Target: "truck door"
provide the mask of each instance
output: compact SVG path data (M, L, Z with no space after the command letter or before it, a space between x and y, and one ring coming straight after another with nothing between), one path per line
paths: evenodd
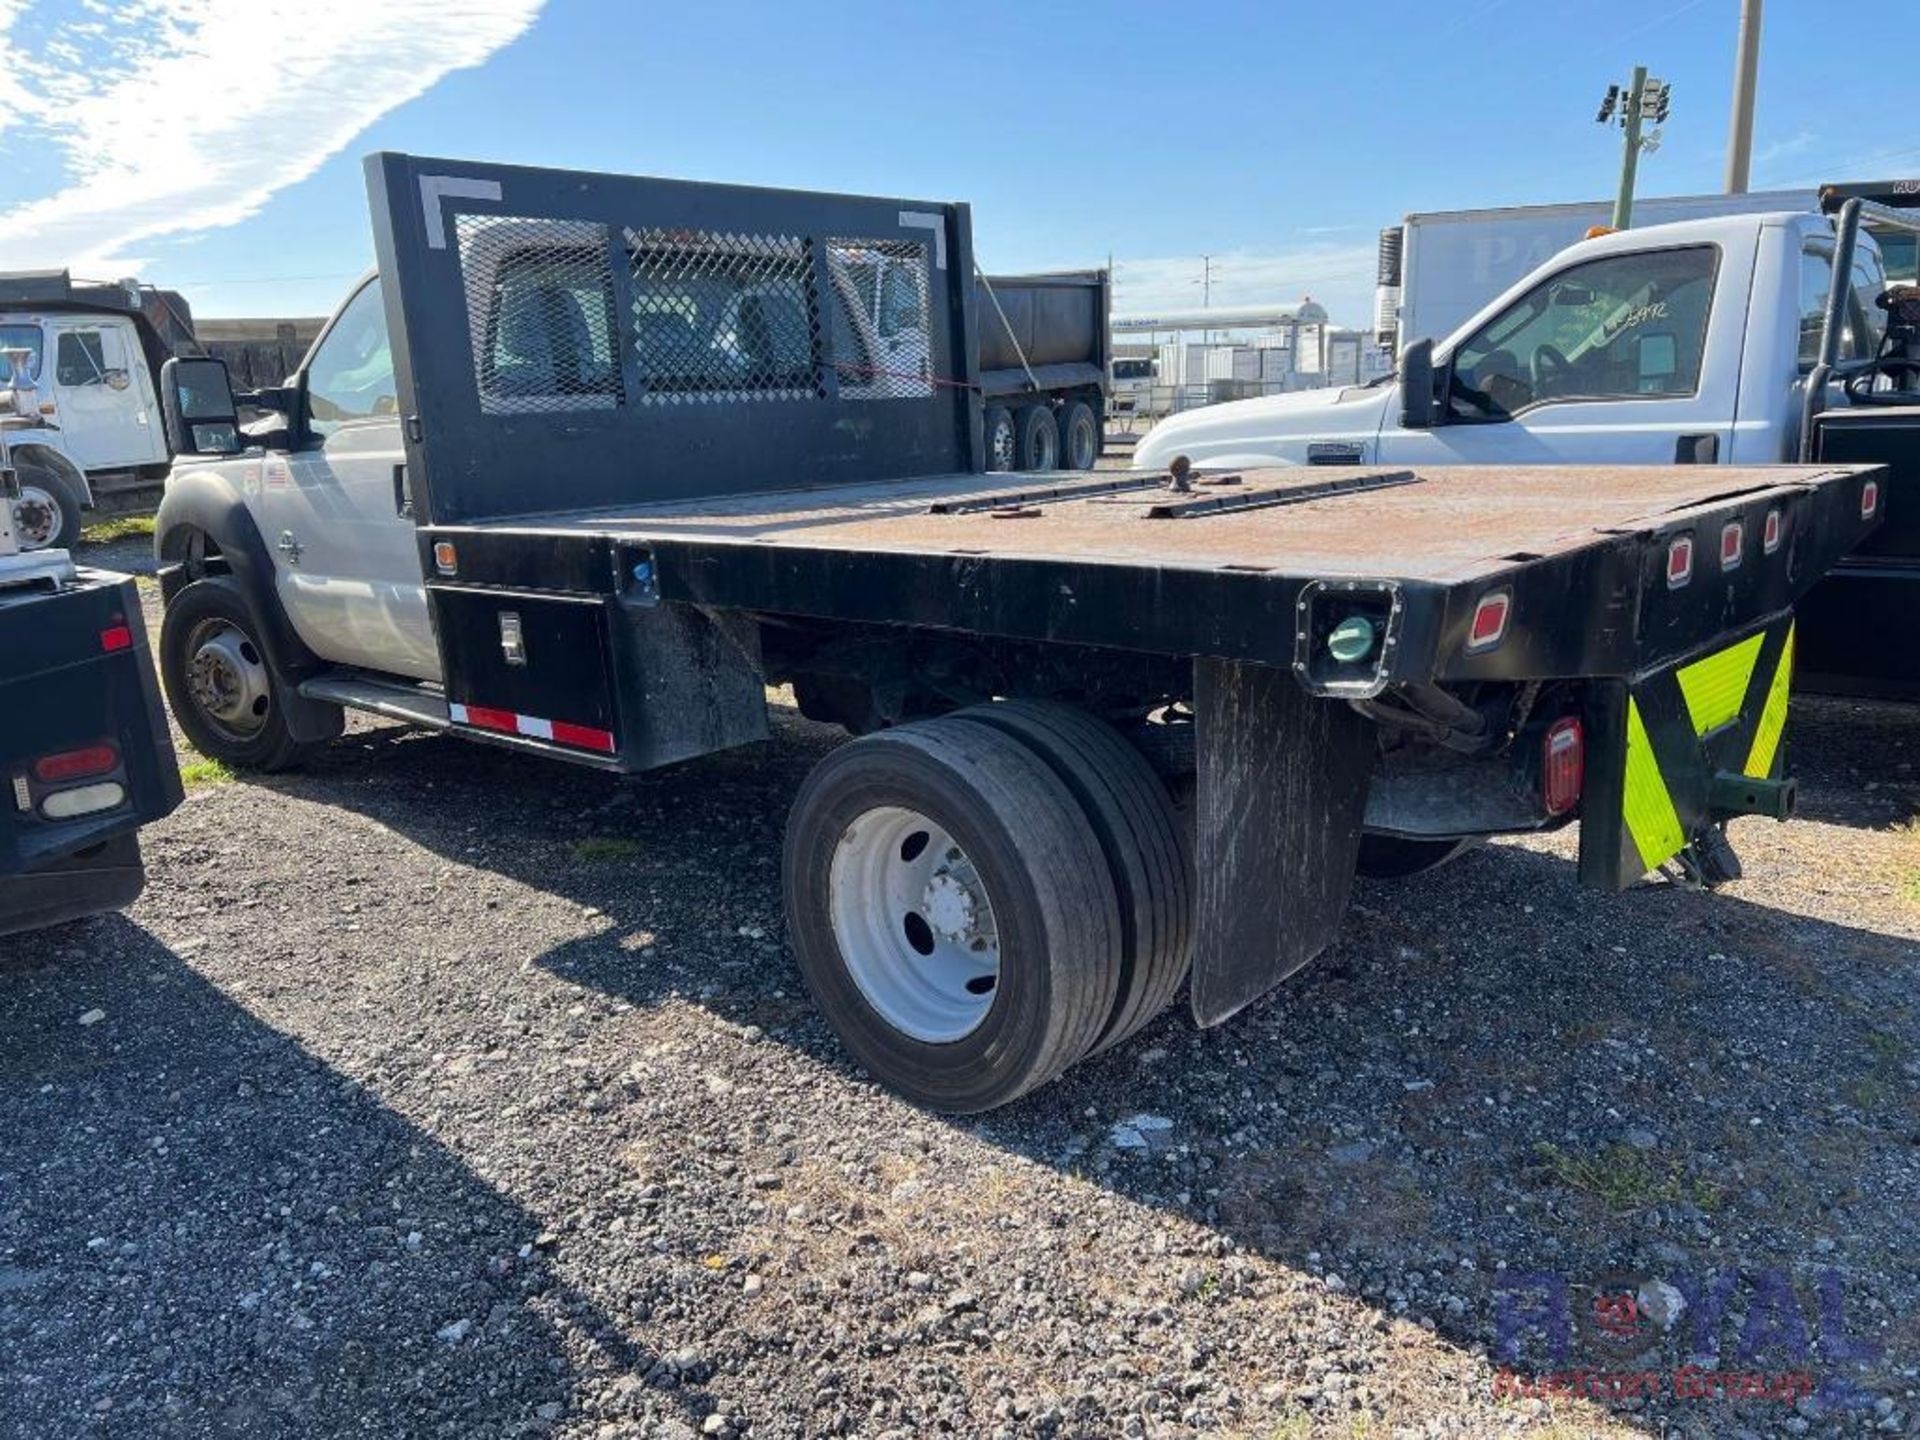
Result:
M1391 425L1381 435L1381 464L1650 464L1727 457L1733 432L1744 301L1729 305L1725 316L1715 316L1713 302L1724 257L1716 244L1694 244L1608 255L1578 263L1533 287L1453 347L1447 423L1431 430L1405 431Z
M379 281L373 278L350 299L322 334L304 367L312 440L290 455L270 453L264 459L259 500L263 537L274 552L278 592L289 618L312 650L331 661L426 679L439 679L440 667L428 613L412 518L405 507L403 450L389 337Z
M107 317L96 320L55 322L53 332L54 359L51 394L66 451L85 471L94 472L165 462L164 440L148 397L149 386L139 382L138 369L146 364L128 321Z

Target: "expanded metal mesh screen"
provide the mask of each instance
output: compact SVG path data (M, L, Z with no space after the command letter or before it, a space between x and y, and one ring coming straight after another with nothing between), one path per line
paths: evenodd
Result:
M625 316L619 315L607 225L577 220L459 214L455 223L480 409L487 414L534 414L610 408L629 402L651 406L778 400L899 400L933 395L928 247L920 241L838 236L821 242L822 265L811 238L652 227L620 230L631 292Z
M625 231L632 283L631 338L641 376L640 403L652 405L817 398L823 396L819 307L814 284L812 242L798 237L655 229Z
M486 414L554 413L615 407L624 398L607 227L586 221L460 214L455 221L480 408Z
M843 399L920 399L932 394L927 248L924 242L841 237L828 239L825 246L836 299L833 332L835 367Z

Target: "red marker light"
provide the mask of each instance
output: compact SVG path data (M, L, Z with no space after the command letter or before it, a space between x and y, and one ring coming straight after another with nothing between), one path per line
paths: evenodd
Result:
M1691 536L1682 535L1674 538L1670 544L1667 560L1667 582L1670 588L1680 588L1690 581L1693 563L1693 542Z
M1545 733L1542 755L1543 798L1547 813L1558 816L1567 813L1579 802L1584 782L1584 738L1582 722L1578 716L1568 716L1556 721Z
M120 763L116 748L106 743L79 749L45 755L34 761L32 771L35 778L43 783L56 784L111 772Z
M1783 525L1781 512L1778 508L1769 510L1766 517L1763 532L1763 552L1772 555L1778 548L1782 537Z
M124 621L123 617L115 617L116 622L100 632L100 640L103 651L111 653L129 649L133 644L133 637L131 629Z
M1511 595L1507 590L1499 590L1480 598L1473 615L1466 646L1468 651L1473 652L1488 650L1498 645L1504 637L1511 609Z
M1743 552L1744 526L1740 521L1726 523L1722 530L1720 544L1720 562L1723 572L1737 568L1741 562Z
M1872 518L1878 509L1879 487L1877 481L1869 479L1863 483L1861 494L1861 515L1863 519Z

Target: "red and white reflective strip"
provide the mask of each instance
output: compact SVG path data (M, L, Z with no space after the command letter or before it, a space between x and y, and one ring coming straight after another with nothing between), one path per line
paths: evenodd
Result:
M455 723L507 734L514 734L608 754L614 753L617 744L611 732L570 722L551 720L488 707L452 703L449 707L450 718Z

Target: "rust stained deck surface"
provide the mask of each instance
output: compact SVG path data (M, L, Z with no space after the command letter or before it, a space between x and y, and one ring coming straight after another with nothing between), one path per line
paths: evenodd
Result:
M952 553L1205 569L1231 567L1328 576L1392 576L1448 583L1505 566L1517 555L1547 555L1587 545L1605 532L1647 529L1677 511L1738 495L1799 486L1846 473L1835 467L1436 467L1412 470L1413 482L1271 506L1155 519L1148 507L1218 496L1277 495L1343 481L1408 475L1408 469L1321 466L1242 470L1236 487L1198 486L1190 496L1175 496L1162 486L1117 494L1031 500L1036 515L1000 519L982 510L932 514L932 505L1149 479L1141 473L959 475L654 503L490 522L502 528L618 534L621 538L696 541L939 555Z

